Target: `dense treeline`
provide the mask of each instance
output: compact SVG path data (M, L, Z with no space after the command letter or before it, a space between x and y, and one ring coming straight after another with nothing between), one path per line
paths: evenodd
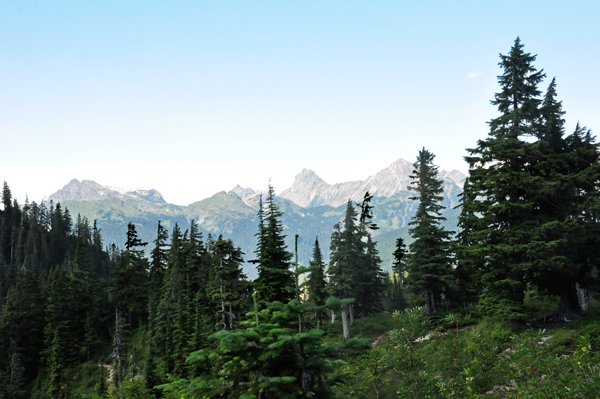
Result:
M590 336L579 342L577 363L566 360L550 361L532 371L535 353L527 348L534 341L511 336L506 326L519 327L535 315L545 322L580 320L598 286L600 152L591 131L579 126L567 136L554 78L543 96L538 86L546 75L533 66L536 57L525 52L518 38L509 54L501 56L500 90L493 101L500 115L489 122L490 134L468 151L469 175L464 186L457 232L444 229L442 184L431 152L424 148L418 153L409 187L418 206L410 224L411 244L397 240L392 274L384 275L374 234L372 195L367 192L359 203L348 202L344 218L333 226L328 262L317 237L309 265L301 266L285 244L285 233L272 186L259 207L255 254L245 254L230 240L202 235L194 222L184 231L177 224L169 233L158 220L156 238L151 244L139 239L135 224L129 223L123 249L104 245L98 226L79 216L76 221L58 204L17 203L5 182L0 213L0 398L140 397L267 398L414 397L479 397L506 376L510 389L529 393L529 382L509 369L517 366L545 376L554 374L542 367L569 367L580 380L581 392L588 392L596 372ZM388 344L380 335L369 351L365 340L351 337L364 334L365 324L374 317L377 323L399 328L387 334ZM241 269L245 258L256 265L259 278L249 282ZM458 329L483 316L487 319L467 336ZM510 338L514 340L513 356L508 358L500 352ZM589 368L588 374L576 371L583 360ZM447 335L434 334L447 328Z

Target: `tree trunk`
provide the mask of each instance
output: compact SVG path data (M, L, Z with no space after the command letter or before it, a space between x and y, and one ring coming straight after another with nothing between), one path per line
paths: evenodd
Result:
M331 323L334 323L336 318L336 314L335 311L332 310L331 313Z
M575 284L567 284L563 289L561 293L561 302L558 316L560 321L572 321L581 319L581 317L576 313L580 311L579 304Z
M221 321L223 325L223 330L228 330L226 320L225 301L223 294L223 284L221 279L220 281L221 306L222 314Z
M228 301L229 310L228 315L229 313L229 330L233 330L233 320L235 317L233 313L231 300L229 303Z
M590 310L592 295L588 287L579 285L577 287L577 291L579 299L579 303L582 311L586 312Z
M350 339L350 333L348 315L348 304L344 304L342 308L341 314L342 318L343 334L343 339L346 340Z
M350 324L352 327L355 323L353 307L353 304L350 304L348 305L349 307Z
M431 310L431 305L429 292L426 288L424 291L424 297L426 305L426 313L429 314L431 313L432 309Z

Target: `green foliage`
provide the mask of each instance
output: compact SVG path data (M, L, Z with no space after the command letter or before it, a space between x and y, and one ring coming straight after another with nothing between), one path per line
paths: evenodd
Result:
M115 399L151 399L155 397L151 390L147 389L144 384L143 380L126 380L119 388L111 387L110 392L108 398Z
M419 152L414 168L409 189L416 192L416 196L410 199L419 201L417 212L412 218L410 223L412 227L409 231L414 241L409 246L410 251L407 270L406 284L414 294L423 295L425 302L427 313L436 312L436 303L440 304L442 294L448 295L451 275L450 242L450 232L445 230L440 224L445 219L441 214L443 207L441 203L443 196L442 181L437 178L438 167L433 164L435 156L424 148ZM395 268L400 269L402 264L401 245L396 252L396 257L400 257Z
M310 262L308 271L310 272L305 286L308 299L313 306L316 307L315 314L315 319L320 322L326 318L326 314L324 310L318 308L324 306L327 299L327 283L325 275L325 264L318 240L318 237L315 241L312 258Z
M259 205L259 231L256 235L257 239L256 261L258 272L258 277L253 284L261 303L266 303L274 301L286 302L294 297L295 286L291 269L290 271L292 254L287 251L281 218L283 214L279 209L274 198L274 188L269 184L269 193L266 202L266 209L263 210L262 199Z
M341 344L325 344L322 339L323 330L298 331L298 314L312 312L312 308L306 304L299 304L294 300L286 304L275 302L271 303L257 314L250 312L238 331L221 331L210 336L216 343L215 350L202 350L194 353L186 360L191 364L200 363L202 368L212 370L212 373L202 375L190 380L181 380L162 386L165 390L175 392L185 397L214 398L256 398L259 394L263 398L304 398L308 397L329 398L338 397L332 388L344 382L344 374L338 370L344 363L340 360L348 351L363 348L365 343L354 339Z

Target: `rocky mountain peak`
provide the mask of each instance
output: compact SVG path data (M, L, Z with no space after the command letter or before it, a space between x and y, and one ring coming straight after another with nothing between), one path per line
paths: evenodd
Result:
M68 200L84 201L110 198L114 197L118 193L90 180L84 180L80 181L76 179L73 179L61 189L49 196L49 200L56 202Z
M463 188L465 180L467 176L461 172L457 170L448 171L442 170L439 173L439 177L446 180L450 180L452 181L460 187Z
M233 193L237 195L241 198L243 199L243 198L256 193L252 188L248 187L244 188L245 187L241 187L238 183L233 189L229 191L229 193Z
M331 186L318 176L314 171L305 168L300 173L295 176L295 180L291 187L283 191L280 195L282 197L290 200L302 207L307 207L314 199L316 197L320 195Z
M156 189L143 188L135 190L121 189L117 189L110 187L104 186L92 180L81 180L73 179L58 191L50 195L48 199L57 202L69 200L82 201L101 200L115 198L146 201L164 204L166 203L161 194Z
M413 163L400 158L389 166L365 180L354 181L330 185L326 183L310 170L304 169L296 177L292 186L280 195L303 207L310 207L322 205L329 205L335 207L343 205L350 199L360 201L366 191L377 197L389 197L401 192L407 191L413 169ZM440 177L461 187L465 177L460 171L440 171Z

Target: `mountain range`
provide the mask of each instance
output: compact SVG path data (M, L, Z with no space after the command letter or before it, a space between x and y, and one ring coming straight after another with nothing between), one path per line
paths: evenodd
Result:
M253 259L258 221L257 216L259 196L266 193L238 186L227 192L223 191L184 207L167 203L159 192L153 189L128 190L105 186L93 181L73 179L61 189L49 196L48 201L59 202L74 216L86 217L91 221L96 220L106 244L125 245L127 222L134 222L142 240L149 242L148 252L156 235L157 221L161 220L166 228L171 229L176 223L184 230L194 221L206 237L222 235L233 240L245 252L247 261ZM282 220L288 246L292 250L294 235L299 234L299 262L308 264L315 238L318 237L322 248L327 252L333 225L342 220L348 200L359 202L367 191L373 194L374 220L379 226L373 238L377 241L385 270L390 268L396 237L402 237L409 242L408 226L417 204L409 198L415 195L407 190L413 168L410 162L400 159L375 175L363 180L332 184L327 183L311 170L305 168L296 176L293 185L276 196L276 202L284 213ZM445 227L451 230L456 229L458 196L462 191L462 185L466 176L458 171L442 171L438 175L444 182ZM256 277L256 270L248 262L244 268L249 277Z

